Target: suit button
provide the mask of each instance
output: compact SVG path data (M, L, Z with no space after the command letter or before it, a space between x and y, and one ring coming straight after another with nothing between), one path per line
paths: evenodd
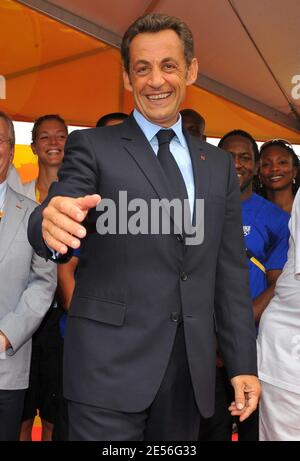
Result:
M181 276L181 280L184 281L186 281L188 278L188 274L187 276L186 272L182 272L180 276Z
M171 321L176 322L178 322L180 318L180 314L177 312L172 312L170 316Z

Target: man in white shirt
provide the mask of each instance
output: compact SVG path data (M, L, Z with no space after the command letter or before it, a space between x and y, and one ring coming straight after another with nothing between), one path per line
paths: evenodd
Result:
M290 235L288 255L288 259L281 274L276 283L275 294L261 318L258 339L258 354L259 376L262 386L262 398L260 408L260 440L267 441L298 441L300 437L300 210L300 194L298 190L293 205L291 218L289 223Z

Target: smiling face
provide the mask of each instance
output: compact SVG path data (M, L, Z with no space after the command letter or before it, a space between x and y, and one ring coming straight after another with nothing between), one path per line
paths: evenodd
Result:
M37 132L35 142L31 146L33 151L38 157L39 164L46 166L54 166L59 167L62 162L64 153L64 148L67 137L66 129L62 123L55 119L50 119L42 122Z
M297 174L297 168L293 164L293 159L291 154L285 149L279 146L271 146L263 150L260 161L260 177L261 181L266 188L272 190L281 190L287 188L292 187L292 182Z
M257 173L257 165L255 162L255 155L253 151L253 147L250 140L242 136L233 135L226 138L222 145L222 148L231 154L233 158L239 182L242 195L241 196L242 200L248 198L252 193L252 183L254 175Z
M6 180L7 174L9 167L13 160L14 153L14 149L11 144L10 139L10 134L9 127L7 123L4 119L0 117L0 184Z
M124 82L125 88L133 93L136 107L143 116L151 122L163 127L170 127L177 121L180 106L185 97L186 90L186 86L194 83L197 77L197 72L198 68L197 61L194 57L188 69L185 59L183 45L179 37L173 30L168 29L153 33L142 33L135 36L130 45L130 68L129 75L124 70Z

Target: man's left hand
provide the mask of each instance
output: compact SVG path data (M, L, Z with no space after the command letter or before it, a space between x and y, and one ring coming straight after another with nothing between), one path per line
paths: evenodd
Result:
M239 420L242 422L247 418L254 412L257 407L261 391L259 381L257 377L252 375L240 375L232 378L231 383L234 389L235 397L235 401L230 404L229 410L232 416L239 416Z

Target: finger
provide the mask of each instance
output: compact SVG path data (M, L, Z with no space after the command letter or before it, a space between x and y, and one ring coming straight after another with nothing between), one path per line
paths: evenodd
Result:
M89 209L84 210L81 208L79 203L77 199L66 197L54 197L49 203L49 204L43 211L43 216L54 222L56 214L62 214L67 216L77 222L82 222L84 219Z
M229 411L236 410L237 410L235 402L232 402L228 408Z
M228 408L228 409L231 414L231 415L235 416L239 416L244 412L246 407L243 408L245 409L239 410L237 408L235 403L234 405L230 405Z
M239 416L243 415L247 408L246 406L241 410L239 410L235 407L237 406L230 406L228 409L232 416L234 416L241 417Z
M238 416L240 420L240 421L244 421L247 417L248 418L251 413L253 413L257 407L258 403L258 396L254 396L247 400L245 406L242 410L238 410L235 403L233 401L232 403L228 409L230 412L232 416Z
M79 230L80 231L76 230L76 225L71 221L69 225L70 226L66 226L64 222L68 220L68 218L63 217L64 224L67 229L52 223L52 222L45 220L42 224L43 233L43 237L49 247L53 248L49 244L49 238L56 240L56 244L58 242L63 245L73 248L78 248L80 245L80 241L75 234L74 237L73 232L80 235L82 238L86 233L86 231L83 227L83 231ZM71 232L68 230L71 229ZM83 226L79 226L80 228Z
M98 203L100 203L101 199L100 195L96 194L92 194L94 195L86 195L85 197L81 197L76 200L78 202L77 203L83 211L86 211L97 206Z
M42 235L44 236L43 237L44 241L48 247L50 249L63 255L67 253L68 249L68 247L61 242L55 239L50 235L46 233Z
M230 411L231 415L234 416L240 416L244 413L245 409L245 407L243 410L239 410L235 409Z
M65 231L59 230L55 232L56 237L46 231L43 235L44 240L48 247L60 253L61 254L66 254L68 250L68 247L75 249L80 247L81 242L73 236L64 232Z
M81 226L77 221L75 221L66 215L57 211L57 210L50 207L46 207L43 213L44 220L43 218L42 226L43 232L46 231L55 238L57 236L53 233L57 230L60 229L79 238L82 238L86 236L86 231L85 227ZM62 242L66 244L68 242Z
M245 397L244 390L243 386L239 385L235 385L234 389L235 397L235 404L237 408L237 410L242 410L245 406Z
M252 414L255 409L256 408L248 407L247 408L242 413L239 418L239 419L241 422L245 420Z
M241 414L240 419L240 421L244 421L247 418L256 410L258 403L258 397L254 395L255 396L251 396L247 401L247 404L245 408L245 411Z

